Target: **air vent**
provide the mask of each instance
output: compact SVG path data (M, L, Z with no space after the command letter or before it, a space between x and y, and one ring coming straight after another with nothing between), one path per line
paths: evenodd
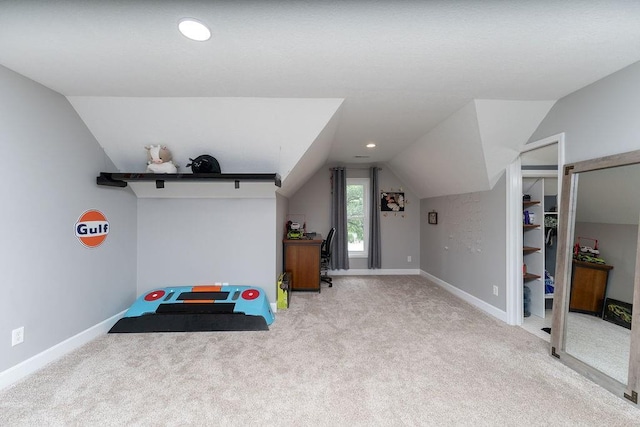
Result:
M364 159L369 158L371 157L367 155L355 155L354 158Z

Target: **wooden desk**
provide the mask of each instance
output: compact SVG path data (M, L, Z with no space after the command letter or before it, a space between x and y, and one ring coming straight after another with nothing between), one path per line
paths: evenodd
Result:
M591 314L598 316L602 316L609 272L614 267L610 265L591 263L573 260L573 266L570 299L569 311Z
M291 277L291 290L296 291L316 291L320 292L320 265L321 247L323 240L320 235L316 235L313 239L283 239L284 263L283 270L290 273Z

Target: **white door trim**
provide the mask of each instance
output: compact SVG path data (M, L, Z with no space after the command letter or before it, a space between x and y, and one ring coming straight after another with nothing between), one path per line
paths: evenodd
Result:
M522 283L522 271L523 255L521 250L523 237L521 232L522 200L522 185L521 160L519 156L512 164L507 167L506 174L507 185L506 204L507 213L506 246L506 303L507 323L510 325L521 325L523 317L523 287L518 285Z
M506 197L507 213L506 248L507 252L506 281L506 301L507 323L511 325L521 325L523 320L522 266L523 262L522 245L522 176L530 173L521 171L521 161L520 156L506 168L507 188L507 193ZM558 206L560 206L560 199L562 184L562 170L565 163L565 133L561 133L527 144L521 149L520 154L535 150L553 144L558 144L558 169L557 174L550 170L549 177L558 177ZM537 176L541 176L542 171L531 171Z

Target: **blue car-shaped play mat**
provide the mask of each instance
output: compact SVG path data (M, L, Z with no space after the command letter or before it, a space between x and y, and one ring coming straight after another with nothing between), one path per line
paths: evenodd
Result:
M275 318L265 294L261 288L245 286L226 286L193 286L171 287L153 290L139 297L120 320L111 328L110 333L171 332L221 331L234 331L267 330Z

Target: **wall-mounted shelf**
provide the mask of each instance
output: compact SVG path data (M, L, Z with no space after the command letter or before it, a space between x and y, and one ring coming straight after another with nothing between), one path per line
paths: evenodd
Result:
M276 198L276 188L281 186L281 179L278 174L256 173L210 173L196 174L188 173L166 174L142 173L119 173L101 172L96 181L98 185L119 188L130 187L138 199L247 199Z
M164 184L168 181L177 182L207 182L234 181L236 189L240 187L240 181L253 182L273 181L277 187L281 187L281 180L279 174L257 173L213 173L185 174L181 173L171 174L137 173L120 173L100 172L100 174L96 179L97 185L125 188L128 182L155 182L158 189L164 188Z

